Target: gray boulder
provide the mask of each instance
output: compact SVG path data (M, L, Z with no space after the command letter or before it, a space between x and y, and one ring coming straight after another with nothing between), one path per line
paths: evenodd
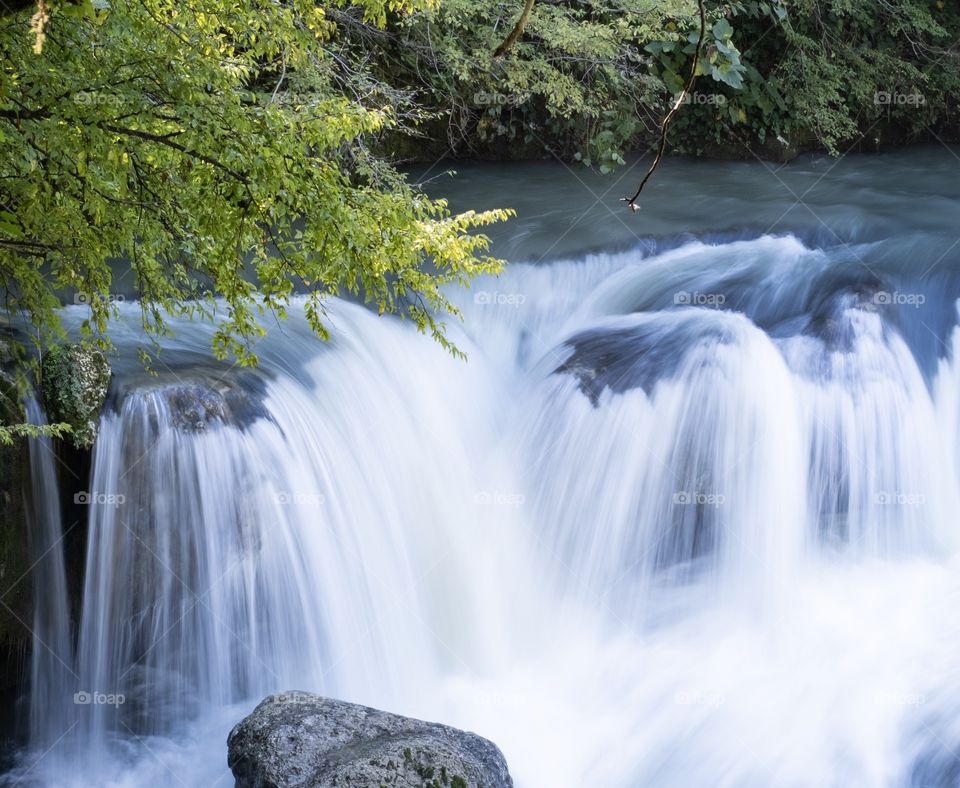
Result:
M228 738L228 762L239 788L369 788L513 788L503 754L493 743L477 735L443 725L413 719L304 692L292 691L267 697L232 730Z

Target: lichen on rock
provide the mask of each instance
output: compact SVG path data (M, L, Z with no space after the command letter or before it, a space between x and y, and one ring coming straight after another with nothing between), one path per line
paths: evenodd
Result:
M268 697L231 731L228 742L228 760L238 788L354 788L389 785L395 788L513 788L505 759L495 744L475 734L305 692L291 691Z
M89 449L96 438L98 418L106 396L112 374L108 361L102 352L96 349L75 344L54 346L47 351L42 362L42 399L49 418L53 422L62 422L70 425L72 431L70 437L76 448Z

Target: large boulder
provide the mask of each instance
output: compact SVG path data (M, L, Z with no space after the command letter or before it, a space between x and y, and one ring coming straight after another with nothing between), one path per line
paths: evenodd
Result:
M73 443L78 449L90 449L96 437L99 415L105 399L111 378L111 370L105 355L100 350L79 345L52 346L43 358L42 367L42 398L50 423L68 423L72 429L70 436Z
M512 783L503 754L493 743L475 734L305 692L293 691L267 697L228 736L228 763L235 777L237 788L380 788L512 788Z

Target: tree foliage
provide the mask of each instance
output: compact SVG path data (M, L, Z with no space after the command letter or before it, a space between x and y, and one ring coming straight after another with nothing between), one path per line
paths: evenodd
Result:
M338 43L345 59L366 56L369 67L382 78L415 91L420 104L438 116L441 123L426 126L426 136L444 136L450 149L459 154L482 154L498 141L511 150L540 157L547 152L609 170L621 163L627 142L655 134L664 108L664 82L651 67L647 44L669 38L668 48L700 27L696 0L590 0L535 3L521 34L503 57L493 57L525 5L521 2L487 3L476 0L445 0L422 13L392 19L385 31L375 31L347 11ZM720 12L711 5L711 22L720 20ZM683 80L678 76L674 90L679 92Z
M622 162L624 151L656 143L658 125L684 84L692 60L698 25L696 0L559 0L535 3L521 35L504 58L490 58L524 8L522 0L494 3L471 0L447 0L419 14L389 17L386 30L373 32L348 10L337 43L346 58L362 52L365 64L395 86L415 91L422 107L436 113L441 123L423 127L427 137L445 136L448 147L458 155L556 155L609 170ZM670 132L673 148L684 152L747 155L748 147L788 156L803 148L822 147L835 153L863 137L898 142L920 137L928 128L956 129L955 97L960 86L960 8L942 0L707 0L709 29L691 100ZM887 97L923 96L913 101L885 101Z
M960 84L960 7L940 0L783 0L779 3L748 0L727 4L734 40L743 52L743 85L721 88L726 102L719 106L694 106L678 120L676 141L684 152L700 153L736 140L738 145L785 147L788 154L804 148L822 148L837 154L856 145L871 151L879 146L958 135L956 98Z
M0 36L0 269L8 314L21 317L40 344L62 335L58 311L61 293L77 291L91 311L83 329L88 338L106 344L117 280L134 283L146 328L155 335L167 331L169 314L217 319L214 353L253 364L264 311L285 315L294 291L306 293L308 321L320 336L327 336L323 300L342 291L364 299L381 312L400 312L446 345L442 315L456 313L442 287L500 267L485 251L487 239L473 229L507 217L504 211L451 215L443 201L429 199L386 162L370 153L367 141L398 122L396 106L355 78L346 83L327 45L338 32L326 6L306 0L87 0L49 5L41 42L29 33L29 10L3 18ZM428 8L429 0L365 0L357 9L365 25L383 25L388 14L405 15Z

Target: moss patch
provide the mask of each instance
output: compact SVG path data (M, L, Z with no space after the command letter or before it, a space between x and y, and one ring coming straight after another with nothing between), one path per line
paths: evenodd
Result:
M77 345L66 345L52 347L44 357L42 365L42 395L44 404L51 422L65 422L73 428L70 438L77 448L86 449L91 447L96 437L99 414L105 399L111 376L110 366L104 354L98 350Z

